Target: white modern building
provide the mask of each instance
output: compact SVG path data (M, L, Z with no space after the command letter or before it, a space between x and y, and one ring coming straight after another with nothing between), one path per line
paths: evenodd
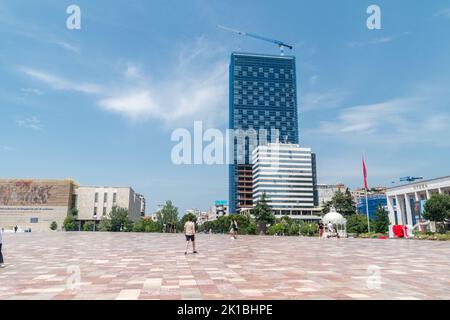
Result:
M314 180L312 152L310 148L302 148L296 144L269 143L268 145L262 145L255 148L252 155L253 171L253 207L265 192L267 196L268 204L272 209L275 215L279 217L287 215L294 219L315 220L319 220L319 209L315 208L314 203Z
M430 198L433 193L441 193L450 194L450 176L427 180L423 180L419 182L393 187L386 190L387 204L389 212L390 225L407 225L414 226L422 217L424 203Z
M107 218L113 207L119 207L127 209L129 214L129 218L134 221L141 217L141 210L143 197L135 192L131 187L100 187L80 186L74 190L74 201L75 207L78 211L78 221L98 221L103 218Z

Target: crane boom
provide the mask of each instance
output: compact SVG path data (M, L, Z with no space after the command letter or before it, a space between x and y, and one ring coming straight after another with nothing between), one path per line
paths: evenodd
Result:
M293 49L293 46L287 44L281 41L265 37L255 34L249 33L242 31L230 28L224 26L218 25L218 27L224 30L235 33L239 34L239 35L251 37L260 40L268 42L273 43L279 46L282 56L284 52L284 48Z

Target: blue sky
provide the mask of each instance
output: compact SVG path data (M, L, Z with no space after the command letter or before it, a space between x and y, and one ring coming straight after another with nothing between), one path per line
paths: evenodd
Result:
M370 185L387 185L404 175L418 175L430 178L450 174L450 3L446 1L279 1L234 0L228 1L203 0L175 1L77 1L43 0L37 1L3 1L0 5L0 177L73 178L83 185L130 186L147 196L149 214L167 199L172 199L181 211L193 207L206 210L216 199L227 199L227 167L223 165L175 166L171 161L171 132L177 128L193 128L193 120L203 120L206 127L226 128L228 116L228 65L230 53L236 51L278 54L278 48L267 43L231 34L216 28L219 24L283 40L295 47L291 54L297 57L301 143L317 152L319 183L343 182L352 187L362 186L360 155L365 154ZM372 4L380 5L382 15L382 30L368 30L366 8ZM66 9L71 3L81 7L81 30L68 30Z

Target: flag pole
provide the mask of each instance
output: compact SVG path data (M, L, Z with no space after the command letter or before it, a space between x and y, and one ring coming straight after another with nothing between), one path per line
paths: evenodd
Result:
M369 234L371 232L370 229L370 220L369 216L368 201L368 195L367 188L365 188L365 193L366 207L366 211L368 226L368 230Z
M368 192L367 175L367 171L364 159L364 156L362 156L363 173L364 179L365 198L366 202L366 211L368 227L368 231L370 234L370 221L368 205Z

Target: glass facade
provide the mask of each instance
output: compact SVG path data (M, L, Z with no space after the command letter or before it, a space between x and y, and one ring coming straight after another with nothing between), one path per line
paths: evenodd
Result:
M376 219L375 218L375 213L377 209L380 205L383 207L387 208L387 199L385 195L368 195L368 202L369 218L372 220ZM366 215L366 201L365 197L361 197L358 199L357 206L357 212L360 214Z
M256 133L256 143L251 143L249 138L245 138L242 148L238 148L238 138L234 138L233 162L229 168L229 197L230 213L236 213L239 208L252 208L252 172L251 155L253 150L257 145L269 142L285 142L299 144L297 104L296 69L294 57L238 53L233 53L231 57L230 70L230 92L229 129L246 131L254 129ZM263 129L268 130L262 142L259 135Z

